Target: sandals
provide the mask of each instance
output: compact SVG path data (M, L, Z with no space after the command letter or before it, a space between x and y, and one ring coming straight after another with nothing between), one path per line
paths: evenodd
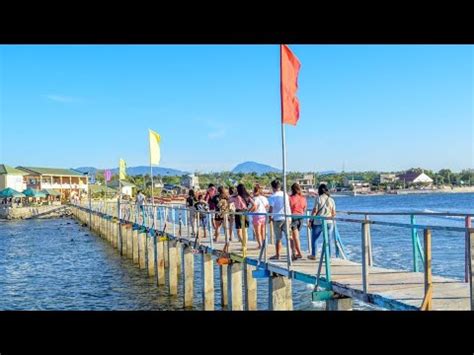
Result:
M307 259L312 260L316 260L316 257L312 255L308 255Z
M270 256L269 260L279 260L279 256L275 255L271 257Z

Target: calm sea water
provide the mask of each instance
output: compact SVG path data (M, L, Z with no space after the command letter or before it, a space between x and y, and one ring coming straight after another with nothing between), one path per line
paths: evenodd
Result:
M166 287L157 287L152 279L147 277L146 272L132 265L130 261L120 257L111 246L71 219L50 219L52 220L0 221L0 310L180 310L182 305L181 279L179 294L176 298L168 296ZM474 212L474 194L419 194L421 195L336 197L337 210L368 211L405 211ZM412 266L411 235L410 229L374 226L372 230L374 265L409 270ZM432 249L434 274L463 279L464 271L464 237L462 233L455 232L433 231ZM349 259L360 262L360 224L338 222L338 227ZM313 304L310 299L311 287L299 282L293 282L294 309L303 310L319 310L324 304ZM463 218L420 218L416 221L420 224L464 226ZM195 309L201 309L202 298L200 274L201 262L200 255L196 258ZM266 309L268 284L266 280L258 279L258 309ZM374 219L409 223L409 217L384 217ZM220 291L216 282L216 309L220 309ZM303 227L301 238L303 249L307 250L306 235ZM372 308L356 302L355 308L363 310ZM215 276L218 281L218 268Z

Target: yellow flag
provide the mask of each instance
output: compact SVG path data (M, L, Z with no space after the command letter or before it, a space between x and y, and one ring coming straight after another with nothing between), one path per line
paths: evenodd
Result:
M123 180L126 179L126 164L124 160L122 159L120 159L119 164L119 180Z
M150 157L150 164L158 165L161 157L159 144L161 139L159 134L149 129L149 137Z

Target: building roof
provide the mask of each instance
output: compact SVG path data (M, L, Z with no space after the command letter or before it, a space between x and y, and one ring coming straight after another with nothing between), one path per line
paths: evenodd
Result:
M26 173L25 172L7 165L5 164L0 164L0 175L26 175Z
M412 182L421 175L425 173L409 172L407 172L398 176L400 180L404 180L406 182ZM428 177L430 180L432 179Z
M28 167L18 166L17 169L22 170L28 174L49 175L71 176L84 176L84 174L77 171L71 169L55 168L33 167Z
M51 189L44 189L40 191L44 192L46 195L55 196L60 196L61 194L57 190Z

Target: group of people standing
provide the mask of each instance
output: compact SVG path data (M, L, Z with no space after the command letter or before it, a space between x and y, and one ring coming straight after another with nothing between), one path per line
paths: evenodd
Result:
M302 193L301 186L295 182L291 187L291 195L284 196L279 179L271 182L273 193L268 199L264 196L260 184L255 184L252 195L247 190L243 184L238 184L236 188L220 186L216 188L214 184L209 184L206 194L197 194L192 188L189 192L186 204L190 211L192 234L199 237L200 225L203 229L203 238L207 237L206 230L207 224L211 222L213 229L213 240L217 243L221 227L227 228L229 241L233 241L233 230L235 225L238 239L241 243L246 245L246 230L249 226L248 217L242 212L250 212L256 241L259 249L263 246L267 221L273 224L273 232L275 239L275 254L270 259L279 260L282 246L282 239L286 229L286 221L289 226L288 236L292 253L292 260L303 258L301 250L299 234L306 211L308 207L306 198ZM314 207L311 212L311 216L335 217L336 209L334 199L330 197L328 187L324 184L320 184L314 203ZM307 257L313 261L316 257L317 240L322 233L322 221L318 219L312 219L310 224L311 230L311 254ZM333 223L332 219L327 219L329 235L333 235ZM300 217L285 218L285 201L287 214L296 215L302 215ZM267 217L267 213L273 214Z

